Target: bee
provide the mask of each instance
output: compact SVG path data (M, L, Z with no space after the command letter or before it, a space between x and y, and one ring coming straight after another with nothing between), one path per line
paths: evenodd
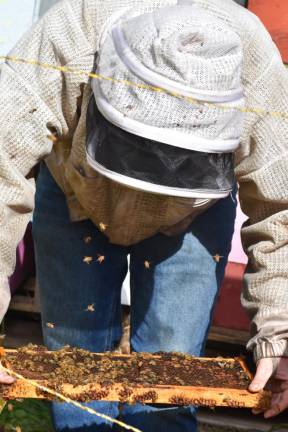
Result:
M217 263L219 263L222 258L223 258L225 257L218 255L220 254L215 254L217 255L213 256L214 261Z
M99 254L96 256L98 256L97 261L100 265L101 264L104 262L105 258L106 257Z
M84 311L89 312L95 312L94 303L89 305L88 305L86 310ZM74 356L73 357L74 359ZM75 357L76 359L76 356Z
M55 324L51 323L46 323L46 326L49 328L54 329L55 328Z
M108 225L103 223L104 222L100 222L99 225L100 230L103 232L107 229Z
M89 256L86 256L83 258L83 262L89 265L93 260L93 257Z
M89 235L85 236L83 239L84 243L88 244L91 243L92 239L93 238Z

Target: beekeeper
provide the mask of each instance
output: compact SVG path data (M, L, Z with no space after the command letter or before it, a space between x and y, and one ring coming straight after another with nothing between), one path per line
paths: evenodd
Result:
M57 5L21 39L2 68L0 80L1 128L0 133L0 210L1 319L6 312L10 299L7 277L13 272L16 247L34 210L33 224L45 343L52 350L67 344L99 352L114 349L121 336L120 290L127 271L127 254L130 258L132 302L131 344L134 351L178 351L202 355L213 307L229 253L235 215L236 179L239 183L242 208L250 219L241 232L249 260L241 301L251 316L251 338L248 344L257 364L257 374L249 390L260 391L274 372L278 380L268 417L276 415L288 406L288 309L287 156L288 122L280 113L288 109L288 78L280 56L268 33L254 15L230 0L192 0L180 1L150 0L64 0ZM97 410L122 419L144 431L196 431L193 407L157 409L151 406L124 406L119 413L117 404L93 402ZM53 414L56 431L111 430L111 426L64 404L53 404ZM37 182L35 207L35 185L28 173L41 160L41 167ZM12 379L1 374L1 381L8 384Z

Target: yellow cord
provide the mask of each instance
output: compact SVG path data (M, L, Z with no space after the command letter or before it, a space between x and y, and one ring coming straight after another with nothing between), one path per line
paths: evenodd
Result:
M82 75L94 79L110 81L122 85L144 89L170 95L170 96L184 100L193 104L196 104L216 109L229 110L236 110L245 113L250 113L260 115L269 115L276 118L280 118L284 120L288 120L288 112L272 111L260 108L244 107L238 107L226 105L222 105L208 102L203 102L193 98L181 95L179 93L173 92L157 87L146 84L135 83L125 80L119 80L98 74L63 66L58 66L40 62L32 59L24 59L12 56L0 56L0 60L9 61L16 63L28 64L51 70L55 70L64 73L78 75Z
M45 386L41 385L35 381L26 378L20 374L10 369L3 366L2 361L0 361L0 367L7 373L11 376L26 382L35 387L54 396L61 400L93 415L116 424L122 427L127 430L134 432L140 432L142 431L118 420L110 417L104 414L98 412L89 407L84 406L78 402L71 399Z

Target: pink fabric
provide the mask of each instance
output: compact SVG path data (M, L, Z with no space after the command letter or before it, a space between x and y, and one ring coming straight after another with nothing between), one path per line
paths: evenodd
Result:
M16 267L13 275L9 278L9 282L12 296L16 292L25 280L29 277L35 275L34 253L34 249L32 235L32 224L30 223L27 228L25 235L23 239L18 246L16 253Z
M237 215L235 225L235 230L233 239L232 244L232 249L228 259L230 263L231 262L239 263L244 264L246 265L248 260L246 255L242 247L241 239L240 235L240 231L243 223L247 220L247 216L243 214L241 210L240 205L238 205L237 210Z

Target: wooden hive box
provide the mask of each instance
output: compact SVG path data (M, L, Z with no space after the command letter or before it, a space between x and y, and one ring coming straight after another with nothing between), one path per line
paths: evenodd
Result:
M145 403L179 405L191 405L215 407L220 406L239 408L267 408L270 403L270 393L265 391L255 394L250 393L247 389L252 377L243 359L205 358L199 358L177 353L160 353L155 355L142 353L128 355L91 353L83 350L66 348L56 352L49 352L43 348L27 347L17 351L9 350L2 354L1 361L3 365L24 377L11 386L0 386L0 396L6 400L21 398L42 398L51 399L51 395L44 392L30 383L26 378L79 402L85 402L93 400L115 401L131 403Z

